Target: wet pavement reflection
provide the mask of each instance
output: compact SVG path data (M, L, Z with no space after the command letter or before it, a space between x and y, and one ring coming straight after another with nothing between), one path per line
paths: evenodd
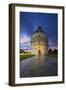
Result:
M57 64L57 57L53 57L46 55L48 56L34 56L30 58L23 60L20 62L20 77L34 77L47 76L56 76L57 74L57 69L58 71Z

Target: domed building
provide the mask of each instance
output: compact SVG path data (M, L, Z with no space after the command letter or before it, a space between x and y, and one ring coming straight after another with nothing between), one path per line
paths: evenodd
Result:
M44 55L48 54L48 38L46 34L47 33L43 31L41 27L38 27L36 31L34 32L32 36L31 41L32 48L31 53L35 55Z

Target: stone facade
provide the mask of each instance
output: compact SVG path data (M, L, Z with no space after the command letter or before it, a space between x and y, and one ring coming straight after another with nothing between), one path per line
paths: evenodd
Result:
M48 38L46 34L47 33L43 31L41 27L37 27L39 28L35 31L37 32L34 32L32 36L31 41L32 48L31 53L35 55L44 55L48 54Z

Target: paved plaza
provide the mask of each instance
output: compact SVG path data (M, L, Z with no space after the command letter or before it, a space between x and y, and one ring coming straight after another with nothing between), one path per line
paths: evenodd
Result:
M20 78L25 77L34 77L47 76L57 76L57 69L58 71L57 64L57 56L52 57L50 56L33 56L33 57L20 61Z

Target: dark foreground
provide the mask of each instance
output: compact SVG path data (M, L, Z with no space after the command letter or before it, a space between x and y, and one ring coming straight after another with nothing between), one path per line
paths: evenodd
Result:
M34 56L30 58L23 60L20 62L20 78L25 77L34 77L47 76L57 76L57 69L58 71L57 64L57 56L53 56L49 55L51 56L47 55L49 56Z

